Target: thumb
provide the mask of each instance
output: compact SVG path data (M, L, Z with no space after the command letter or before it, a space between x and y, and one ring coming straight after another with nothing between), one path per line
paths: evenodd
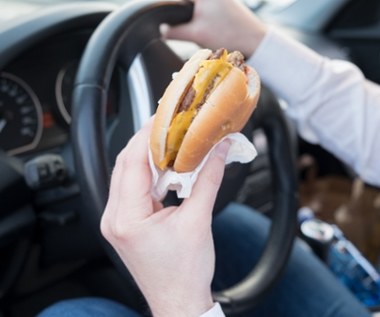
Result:
M195 216L200 213L205 216L210 211L210 216L213 209L216 197L222 181L224 173L225 162L228 152L230 146L230 142L226 140L216 146L199 174L196 182L193 187L191 197L184 201L184 205L186 209L190 209L192 214Z

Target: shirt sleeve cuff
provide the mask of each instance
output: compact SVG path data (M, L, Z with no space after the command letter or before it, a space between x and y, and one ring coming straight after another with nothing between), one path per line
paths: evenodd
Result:
M201 317L225 317L224 313L223 312L219 303L215 303L213 307L208 311L200 316Z

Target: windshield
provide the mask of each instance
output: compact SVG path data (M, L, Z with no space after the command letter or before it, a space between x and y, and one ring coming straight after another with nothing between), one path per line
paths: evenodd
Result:
M28 14L32 11L37 10L42 7L60 3L85 2L105 2L119 4L123 4L132 0L0 0L1 13L0 22L4 21L20 16ZM298 0L239 0L243 2L253 10L257 9L257 10L265 8L270 10L274 9L275 10L282 9L291 5Z
M298 0L241 0L251 7L256 7L265 4L277 6L285 6L289 5L293 3ZM128 0L12 0L15 1L32 3L36 3L40 4L44 3L48 4L56 2L68 2L89 1L105 1L119 3L124 3L130 1Z

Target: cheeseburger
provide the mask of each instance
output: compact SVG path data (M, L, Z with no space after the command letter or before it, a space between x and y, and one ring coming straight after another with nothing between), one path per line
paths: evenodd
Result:
M215 144L219 142L222 138L230 133L239 132L244 126L250 117L256 106L260 92L260 79L256 72L250 67L245 64L243 55L236 51L229 53L224 49L220 49L214 52L208 49L202 49L197 52L187 61L168 86L159 102L152 129L150 140L150 147L155 165L162 170L170 168L177 172L189 172L195 169Z

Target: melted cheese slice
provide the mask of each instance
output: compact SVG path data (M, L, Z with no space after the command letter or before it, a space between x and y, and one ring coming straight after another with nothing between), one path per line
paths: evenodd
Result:
M228 55L225 49L222 55L219 59L206 60L201 63L200 68L194 78L192 86L195 92L194 98L189 108L185 111L177 113L174 117L169 128L166 143L166 150L164 159L159 163L159 168L164 169L174 161L187 131L193 119L196 115L202 103L205 94L211 85L210 94L226 76L233 67L233 65L228 62Z

